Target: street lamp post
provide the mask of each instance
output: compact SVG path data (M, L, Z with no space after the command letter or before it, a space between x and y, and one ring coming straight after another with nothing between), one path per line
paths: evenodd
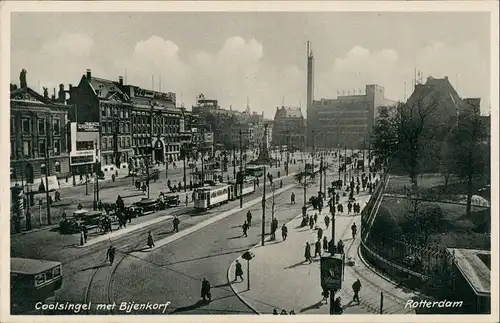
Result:
M265 242L265 214L266 194L266 181L264 178L263 182L263 186L262 205L262 216L261 241L261 245L264 246ZM264 174L266 174L266 167L264 164Z
M186 145L184 142L182 146L183 152L183 175L184 187L184 191L185 193L187 189L186 186L187 186L186 179Z
M50 200L49 187L49 183L48 179L50 170L49 159L49 148L48 150L49 142L49 135L50 123L47 118L46 121L46 133L45 154L45 169L46 189L47 211L47 221L48 225L51 225L51 217Z

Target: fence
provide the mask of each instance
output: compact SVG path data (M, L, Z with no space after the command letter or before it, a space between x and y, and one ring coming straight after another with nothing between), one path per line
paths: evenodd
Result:
M447 252L444 248L440 249L432 247L424 247L418 246L408 241L402 241L394 239L385 233L377 232L371 229L371 225L374 221L379 205L381 202L388 176L387 175L382 178L381 184L376 189L369 202L362 212L361 217L362 224L361 229L361 247L360 251L363 257L378 270L397 281L403 283L409 287L414 287L435 294L436 291L448 291L453 290L456 274L453 256Z

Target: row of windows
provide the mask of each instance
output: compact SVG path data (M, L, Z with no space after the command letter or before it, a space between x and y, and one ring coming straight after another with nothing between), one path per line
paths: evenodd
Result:
M14 167L10 167L10 178L14 180L17 180L21 178L26 180L27 183L29 183L33 184L34 180L33 175L33 170L32 166L29 164L25 166L24 171L24 172ZM61 171L61 165L59 161L53 161L53 169L55 173L60 173ZM45 176L46 169L46 165L41 163L40 168L40 173Z
M40 157L45 157L47 152L49 152L49 155L57 156L61 154L61 141L58 139L54 139L52 147L47 147L45 139L40 139L36 141L37 145L36 149L34 149L33 142L31 139L23 139L22 142L22 147L17 147L15 140L11 140L11 158L13 157L17 159L20 158L24 159ZM50 154L49 149L52 149L52 154Z
M77 141L76 144L76 149L77 151L92 150L94 149L94 142L92 141Z
M160 125L166 124L164 125L179 126L180 124L180 119L179 117L157 116L153 115L152 117L149 113L144 112L144 114L138 115L132 114L132 122L135 124L140 124L149 125L150 123Z
M102 140L102 150L115 149L113 137L103 137ZM129 137L118 137L118 147L121 148L130 148L131 146L131 138Z
M115 160L114 156L111 154L104 154L106 155L102 155L102 157L101 164L106 165L115 164L116 161ZM121 154L120 161L123 162L128 162L129 156L128 152L125 152Z
M102 133L105 134L114 133L117 129L116 130L116 126L117 125L112 122L102 122ZM118 125L118 129L119 133L127 134L130 133L130 128L131 130L130 123L128 122L119 122Z
M164 133L177 133L179 132L179 128L175 126L171 126L167 125L163 127L161 125L157 125L152 127L151 131L153 134ZM150 132L150 127L151 126L147 125L134 124L133 127L133 133L136 134L149 134Z
M103 107L102 105L101 110L101 116L104 117L118 117L122 119L128 119L129 117L129 112L127 108L121 108L115 107L111 108L110 106Z
M21 130L21 132L25 134L29 134L33 133L32 121L33 121L31 117L27 117L21 116L21 129L18 129L17 126L17 120L15 116L11 116L11 120L10 124L11 128L11 134L17 133ZM48 124L46 123L50 122L45 119L37 118L35 124L38 134L45 134L47 129ZM52 118L52 133L57 135L60 134L61 129L60 124L60 118Z

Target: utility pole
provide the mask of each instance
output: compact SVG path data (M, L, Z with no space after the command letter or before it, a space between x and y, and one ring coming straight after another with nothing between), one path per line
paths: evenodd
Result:
M324 194L323 195L323 199L326 200L327 194L327 165L323 165L323 167L322 167L324 172L323 177L324 182L323 185Z
M264 246L265 242L265 218L266 190L266 181L264 178L263 183L264 181L263 186L262 205L262 224L261 245ZM264 166L264 176L266 173L266 166Z
M322 192L323 188L323 156L321 156L320 159L320 167L319 171L320 175L320 186L319 190L320 192L320 196L322 196L323 190Z
M312 170L311 179L314 175L314 165L315 149L315 135L316 131L314 130L312 131L313 139L312 137L313 141L312 139L313 146L312 153Z
M186 178L186 145L184 142L182 146L183 152L183 174L184 188L184 192L186 192L186 185L187 187ZM168 171L168 167L167 165L167 169Z
M49 159L49 148L48 150L49 142L49 131L50 123L47 118L46 121L46 133L45 154L45 169L46 189L47 211L47 221L48 225L51 225L51 215L50 202L49 185L49 181L48 179L50 170Z
M242 155L243 148L242 143L242 131L240 127L239 132L240 150L240 164L239 168L240 174L239 182L240 186L240 208L244 207L243 206L243 178Z
M365 171L365 163L366 165L365 158L365 140L363 140L363 174Z
M235 180L236 178L236 154L235 147L233 144L233 162L232 160L233 168L233 176Z
M331 255L333 256L335 253L335 212L333 212L332 214L331 212L332 218L331 230L332 242L332 251ZM331 315L335 314L334 304L335 298L335 290L331 290L330 293L330 313Z
M201 187L204 187L204 154L203 150L204 136L204 130L202 127L201 132L201 138L200 143L201 159Z
M164 178L168 179L168 171L169 157L168 152L169 154L169 138L167 137L165 137L166 142L166 146L167 146L165 149L166 153L165 154L165 165L166 177ZM184 161L184 167L185 165L185 159Z

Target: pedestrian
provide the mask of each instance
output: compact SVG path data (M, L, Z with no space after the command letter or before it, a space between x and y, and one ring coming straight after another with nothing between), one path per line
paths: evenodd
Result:
M317 232L318 241L319 240L321 240L323 236L323 229L321 228L319 228Z
M347 204L348 210L348 216L351 212L352 210L352 204L349 200L348 206Z
M356 187L356 193L359 194L360 190L360 188L359 183Z
M285 241L287 237L288 230L285 224L283 224L281 230L282 234L282 238L284 242Z
M173 223L173 231L178 232L179 232L179 227L180 221L177 216L174 216Z
M151 248L155 246L154 243L153 238L150 230L148 233L147 241L147 245L150 247L148 248Z
M318 219L318 215L316 212L314 215L314 224L316 224Z
M114 260L116 251L114 247L111 244L107 251L106 256L106 262L109 261L111 266L112 265L113 265Z
M327 229L329 228L330 220L330 219L328 215L325 215L324 222Z
M87 243L88 235L88 231L86 226L84 226L86 225L82 226L83 235L84 243Z
M238 281L238 277L239 279L240 277L242 282L244 280L243 276L243 272L241 262L240 264L239 260L236 260L235 271L235 281Z
M251 226L252 216L251 211L249 210L246 215L247 221L249 227Z
M274 308L273 311L273 315L278 315L278 312L276 308Z
M341 315L343 313L343 309L341 303L341 297L337 297L334 302L334 313L337 315Z
M315 244L315 256L314 256L315 258L318 254L321 258L321 241L322 240L318 239Z
M328 250L328 241L326 236L324 237L323 238L323 248L324 252L327 252Z
M208 302L212 301L211 300L211 294L210 289L211 287L209 281L205 278L204 277L202 281L201 292L201 297L205 303L206 302L208 298Z
M311 248L309 243L307 241L306 243L304 257L305 257L305 261L309 261L309 263L312 263L311 254Z
M362 286L360 280L358 279L353 283L352 287L354 294L352 302L356 301L359 305L360 302L359 297L359 293Z
M320 200L318 207L319 214L321 215L322 210L323 206L322 200Z
M356 236L357 231L357 227L355 223L353 223L353 225L351 227L352 235L352 239L354 240Z
M340 239L337 244L337 253L343 254L344 252L344 244L342 239Z
M187 193L185 196L185 201L186 207L189 203L189 196Z
M343 212L343 205L340 203L338 203L337 206L337 211L342 214Z
M311 215L309 218L309 223L310 229L313 229L314 225L314 219Z
M246 238L247 236L247 232L249 228L249 227L246 221L245 221L243 225L242 226L243 234Z

